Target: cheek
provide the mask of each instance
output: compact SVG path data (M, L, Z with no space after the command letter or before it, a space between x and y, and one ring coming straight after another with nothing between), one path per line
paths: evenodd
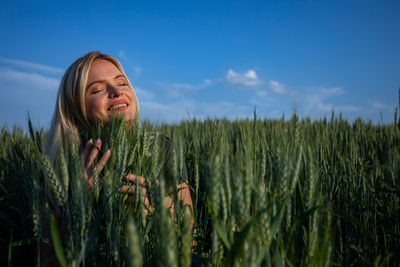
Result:
M93 101L91 101L87 99L86 99L85 103L86 113L88 118L90 119L92 115L92 111L93 109L92 104L93 106L92 102Z
M86 112L88 119L93 120L97 118L99 116L97 115L101 109L102 105L100 99L94 98L89 98L88 100L87 98L85 102Z

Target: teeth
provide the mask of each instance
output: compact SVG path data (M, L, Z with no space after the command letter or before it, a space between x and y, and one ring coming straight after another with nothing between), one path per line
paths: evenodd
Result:
M114 106L111 108L110 109L110 110L114 110L122 107L126 107L128 105L124 104L121 104Z

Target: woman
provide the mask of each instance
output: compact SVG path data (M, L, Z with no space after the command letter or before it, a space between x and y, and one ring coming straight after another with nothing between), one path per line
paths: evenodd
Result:
M84 178L90 191L93 187L93 170L95 166L100 174L112 152L108 149L98 161L97 165L93 166L101 148L102 140L83 140L86 130L99 121L107 123L113 114L123 115L128 125L139 120L139 105L134 90L118 60L113 57L95 51L88 53L74 62L65 73L60 84L56 106L52 121L47 144L47 152L52 162L56 162L57 149L60 145L64 147L73 142L85 148L83 152L85 164ZM139 187L141 186L146 205L151 210L147 196L145 186L146 178L131 173L126 176L128 181L132 182L132 186L122 186L119 192L130 194L135 193L134 183L138 180ZM178 186L180 190L179 198L183 203L193 208L187 180ZM173 215L172 197L167 197L163 204L170 208Z

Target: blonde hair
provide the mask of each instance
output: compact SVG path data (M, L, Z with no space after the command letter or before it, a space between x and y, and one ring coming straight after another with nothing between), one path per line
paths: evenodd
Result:
M47 153L53 163L55 164L58 148L61 144L64 149L72 142L81 145L83 133L88 130L92 123L88 118L85 106L85 93L90 67L95 60L101 59L109 61L115 65L122 74L127 77L121 65L117 59L111 56L105 55L97 51L93 51L76 60L66 71L61 81L59 88L55 109L52 119L47 141L46 148ZM128 78L127 83L133 92L136 104L136 114L135 120L139 120L139 106L135 92Z

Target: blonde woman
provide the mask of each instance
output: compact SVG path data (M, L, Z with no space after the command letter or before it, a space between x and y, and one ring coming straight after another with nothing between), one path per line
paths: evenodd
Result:
M102 145L102 140L83 140L86 131L90 126L99 121L107 123L113 113L124 116L128 124L139 120L139 104L134 90L118 60L113 57L95 51L88 53L74 62L67 70L63 77L60 85L55 109L48 138L47 152L52 162L56 162L57 149L61 146L65 147L72 142L79 144L84 150L85 171L84 175L89 191L93 186L93 170L95 166L100 174L112 152L108 149L98 161L97 165L93 166ZM149 205L145 189L145 178L131 173L126 176L132 185L119 188L121 193L131 194L135 191L133 184L138 180L138 184L142 186L142 192L145 199L145 204ZM179 194L184 205L193 206L187 181L177 187L181 189ZM168 196L164 202L166 206L171 207L172 199ZM187 180L186 167L184 175Z

